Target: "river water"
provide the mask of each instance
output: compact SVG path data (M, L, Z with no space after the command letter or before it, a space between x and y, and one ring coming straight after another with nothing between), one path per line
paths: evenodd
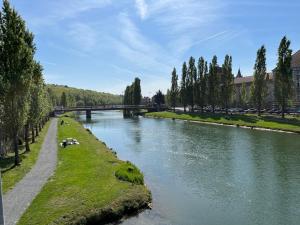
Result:
M177 120L141 118L131 119L123 119L121 112L109 112L99 112L92 115L92 121L86 123L85 116L81 116L80 120L100 139L117 152L119 158L123 160L130 160L140 168L144 174L146 183L153 195L153 208L123 222L123 225L233 225L300 225L300 136L298 135L221 126L199 124Z

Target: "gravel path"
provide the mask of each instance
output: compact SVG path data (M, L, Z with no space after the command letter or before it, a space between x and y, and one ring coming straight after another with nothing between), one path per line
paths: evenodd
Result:
M18 221L27 208L39 192L48 179L53 173L56 167L57 159L57 118L52 119L52 120L46 136L43 143L37 162L31 170L12 190L5 194L3 200L4 209L5 225L15 225Z

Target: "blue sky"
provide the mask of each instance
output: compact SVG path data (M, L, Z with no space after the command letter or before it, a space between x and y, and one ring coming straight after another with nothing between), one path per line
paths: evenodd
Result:
M126 86L137 76L141 78L143 95L153 95L159 88L165 92L170 85L171 70L175 66L180 74L182 63L191 56L198 58L202 55L209 62L213 55L217 55L219 65L223 63L225 54L232 54L235 74L240 66L243 75L252 75L257 49L264 43L267 49L267 66L269 71L276 65L276 54L280 39L285 35L292 41L292 50L300 50L300 29L299 22L300 0L294 0L200 0L33 0L11 0L11 4L15 7L26 21L31 31L35 32L35 39L38 49L36 57L43 65L46 82L121 94Z

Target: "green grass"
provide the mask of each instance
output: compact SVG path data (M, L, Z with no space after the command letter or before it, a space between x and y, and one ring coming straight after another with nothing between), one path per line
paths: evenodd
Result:
M79 141L80 145L69 146L64 149L59 146L58 159L58 164L55 173L32 203L20 220L18 225L42 225L51 224L55 225L68 224L96 224L96 221L100 223L114 219L119 219L124 213L136 210L141 207L145 207L151 199L151 194L144 185L137 185L117 179L115 175L117 170L127 164L119 159L106 147L104 143L100 142L77 122L71 118L63 117L58 120L58 142L69 137L75 138ZM60 119L65 121L67 125L60 126Z
M9 153L5 158L0 160L1 171L2 175L2 182L3 192L5 193L14 187L17 182L19 181L29 172L36 162L43 142L45 136L47 132L48 128L50 124L48 121L36 139L36 143L30 144L30 148L31 150L29 153L25 152L24 146L21 150L20 153L21 165L16 167L14 165L14 155L13 153Z
M171 118L185 120L216 123L231 125L236 125L254 127L271 129L278 130L289 131L293 132L300 133L300 122L299 118L294 117L287 117L286 119L282 119L278 117L264 115L266 116L248 115L250 114L242 115L236 115L214 114L208 113L204 114L188 113L161 112L160 112L155 112L151 113L147 113L146 116L152 117L163 118Z
M115 174L117 178L121 180L130 182L135 184L139 184L143 185L144 183L144 179L143 175L138 168L131 163L130 162L126 162L126 163L119 165L117 169Z

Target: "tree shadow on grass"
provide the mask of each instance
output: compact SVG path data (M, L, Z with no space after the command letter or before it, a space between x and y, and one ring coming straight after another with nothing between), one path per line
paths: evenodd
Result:
M0 163L1 173L3 174L15 168L16 167L14 163L15 161L14 155L11 155L0 159ZM19 156L21 161L26 157L27 153L25 151L21 151L23 152L20 152Z
M267 122L275 122L281 124L286 124L298 126L300 127L300 120L295 118L289 118L291 119L286 118L282 118L270 116L265 116L261 118L263 120Z
M231 116L230 114L226 115L225 113L214 113L216 114L210 113L203 113L193 112L195 113L189 112L185 112L187 113L181 112L176 112L177 115L188 115L194 119L197 120L207 120L211 119L216 121L217 122L223 120L221 119L225 119L229 121L238 122L238 121L246 123L257 123L258 121L267 122L272 122L284 125L290 125L299 126L300 128L300 120L295 118L285 118L283 119L279 117L267 115L259 116L253 114L253 115L232 114Z
M210 113L198 113L196 112L192 113L188 113L178 112L175 114L180 115L188 115L195 119L201 119L205 120L212 119L218 121L219 120L225 119L231 121L240 121L250 123L255 123L260 119L256 116L244 115L231 115L229 114L227 115L223 113L214 113L216 114Z

